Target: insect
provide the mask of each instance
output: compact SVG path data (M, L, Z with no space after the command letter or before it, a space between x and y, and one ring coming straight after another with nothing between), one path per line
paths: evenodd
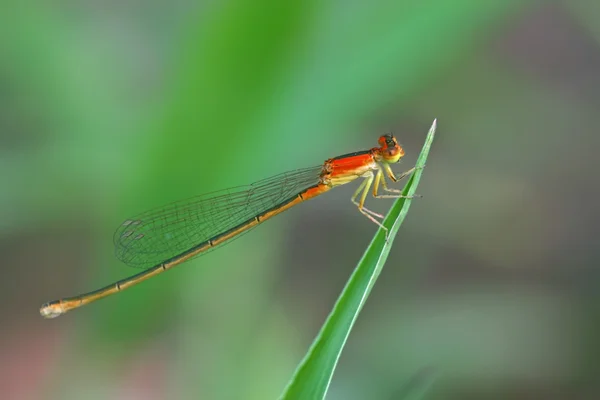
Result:
M114 241L117 257L128 265L144 268L142 272L97 290L77 296L44 303L39 310L44 318L52 318L128 288L227 243L274 216L300 203L360 178L364 178L351 199L361 213L387 232L386 228L380 222L383 216L366 208L364 204L370 189L375 198L390 198L404 197L399 190L388 188L386 177L395 182L414 172L413 168L396 177L389 164L397 163L404 155L404 151L392 134L385 134L378 139L379 147L343 155L326 160L323 165L284 173L244 186L232 188L196 197L151 210L124 221L115 232ZM381 186L385 194L378 193Z

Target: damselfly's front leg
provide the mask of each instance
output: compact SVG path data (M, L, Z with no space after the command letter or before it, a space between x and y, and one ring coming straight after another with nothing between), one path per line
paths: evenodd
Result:
M385 231L386 241L388 237L388 230L377 218L384 219L383 215L374 212L364 207L365 200L372 185L373 187L373 196L376 198L406 198L421 197L417 195L413 196L406 196L402 195L400 190L397 190L388 188L382 169L379 169L374 177L372 173L367 176L352 196L351 200L358 208L360 212ZM415 167L403 173L398 177L396 178L388 164L384 164L383 168L385 168L387 173L394 182L396 182L411 174L415 169ZM390 195L378 195L378 188L381 183L385 191L400 194ZM360 200L356 200L360 194Z
M392 181L397 182L414 172L415 168L414 167L407 171L402 173L399 177L396 177L388 164L384 164L382 168L379 169L375 178L375 183L373 186L373 196L376 198L404 198L411 199L415 197L423 197L419 195L406 196L401 194L403 190L393 189L388 187L385 177L383 173L383 168ZM384 191L394 193L399 193L394 195L384 195L378 194L378 190L380 183L383 187Z

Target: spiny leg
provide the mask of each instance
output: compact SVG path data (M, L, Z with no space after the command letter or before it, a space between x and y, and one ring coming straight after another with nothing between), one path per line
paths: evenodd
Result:
M352 199L353 203L357 205L360 212L381 228L386 232L386 241L388 236L388 229L384 226L376 219L372 216L373 214L379 217L384 218L382 216L364 208L364 203L368 194L374 179L372 174L366 178L359 188L355 193ZM360 199L358 203L356 203L355 199L361 191L362 189L362 193Z
M357 189L350 200L361 210L375 217L377 217L382 219L385 217L382 215L377 213L370 210L365 207L364 206L364 198L362 201L362 205L357 201L356 200L356 199L360 193L365 191L365 185L366 186L372 184L368 181L370 178L372 182L373 176L368 179L364 179L360 186ZM368 188L367 186L366 191L367 192L368 192Z
M411 199L415 197L423 197L419 195L406 196L401 194L403 191L396 189L392 189L387 186L387 183L382 169L380 168L377 173L376 181L375 182L376 184L373 189L373 196L376 198L404 198ZM407 171L402 173L399 177L396 177L388 164L386 164L382 167L386 170L387 175L395 182L399 181L414 172L415 168L411 168L411 169ZM378 194L378 188L380 181L385 191L395 193L400 193L397 195L382 195Z
M407 176L414 172L416 168L414 167L409 170L402 173L397 177L395 175L389 164L385 164L384 167L385 171L389 177L393 182L397 182L403 179Z

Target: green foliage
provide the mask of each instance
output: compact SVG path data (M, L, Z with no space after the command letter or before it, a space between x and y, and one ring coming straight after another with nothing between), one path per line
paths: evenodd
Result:
M377 232L354 271L337 301L333 309L304 359L298 367L283 396L285 400L300 399L320 399L324 398L332 378L337 362L351 330L375 283L386 261L394 239L410 207L412 199L398 198L393 205L384 220L383 224L389 231L388 237L381 227ZM415 166L416 169L402 192L404 196L413 196L419 183L436 130L436 120L429 131L419 157Z
M4 190L0 193L1 232L32 248L32 240L58 231L66 234L46 255L18 268L39 279L33 286L19 289L29 299L13 312L38 320L37 308L43 301L88 291L136 273L113 258L111 234L122 220L148 208L186 197L249 182L283 171L318 164L328 157L362 148L358 133L377 135L398 121L419 122L434 110L453 118L453 111L436 97L420 97L471 54L471 49L526 2L495 0L484 2L468 1L291 2L278 4L264 0L236 0L224 2L145 2L134 7L118 3L93 7L48 3L32 6L10 0L0 16L0 55L5 97L0 97L1 142L0 175ZM291 351L306 325L300 316L291 321L284 298L272 299L289 258L284 243L298 226L293 211L257 229L224 251L214 252L125 292L41 326L47 338L57 326L64 330L67 345L57 352L48 379L55 384L56 398L78 398L96 392L112 396L134 361L157 348L163 381L185 397L263 399L276 397L297 361ZM462 104L463 85L446 91L454 104ZM314 217L323 222L331 213L324 198L325 206L313 209ZM411 143L413 132L402 132L401 141ZM330 273L323 270L322 281L330 283Z

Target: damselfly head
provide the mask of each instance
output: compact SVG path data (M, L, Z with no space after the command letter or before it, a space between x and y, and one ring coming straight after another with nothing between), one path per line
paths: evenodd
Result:
M379 137L379 143L381 147L379 148L379 152L384 161L388 163L394 163L399 162L400 158L404 156L404 152L403 148L399 145L395 137L391 134L387 134Z

